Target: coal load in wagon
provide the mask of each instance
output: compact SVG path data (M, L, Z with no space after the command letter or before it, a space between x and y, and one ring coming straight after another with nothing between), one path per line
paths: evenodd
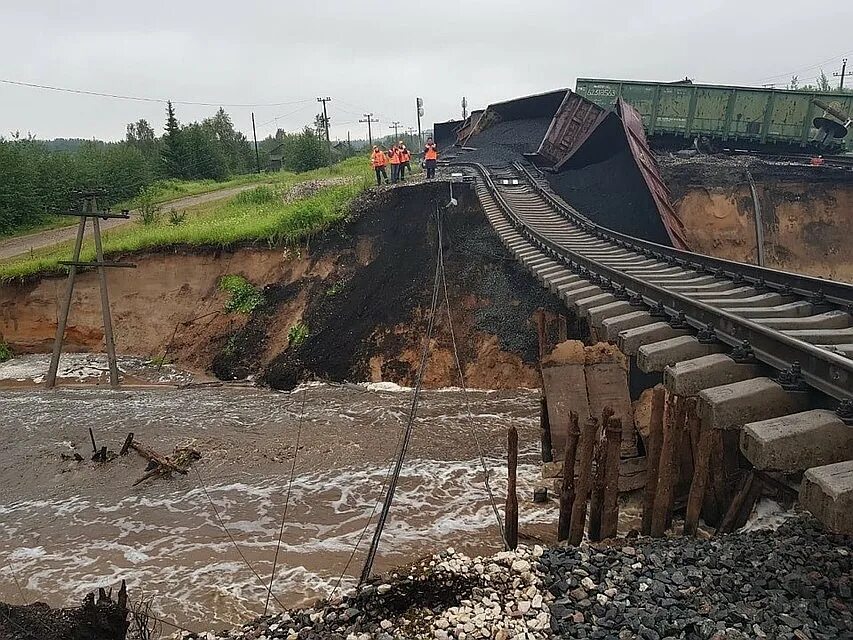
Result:
M553 190L581 213L597 224L612 230L668 246L672 245L654 201L630 151L624 129L615 113L611 114L568 159L558 164L559 173L547 175Z
M466 147L474 148L460 157L466 161L482 163L486 165L503 165L516 161L524 160L523 154L536 152L549 128L554 115L565 97L566 89L490 105L481 118L476 128L464 143Z

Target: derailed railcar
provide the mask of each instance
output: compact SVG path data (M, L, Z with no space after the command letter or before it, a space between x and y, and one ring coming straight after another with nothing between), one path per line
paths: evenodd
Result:
M647 135L657 146L684 145L685 141L701 136L722 146L751 149L790 151L807 149L836 150L842 147L842 138L824 137L814 125L815 118L826 117L824 109L814 104L813 99L818 98L837 110L849 114L853 113L853 94L836 92L818 93L809 91L698 84L689 82L661 83L619 80L578 78L576 85L576 93L604 107L612 107L618 98L622 98L640 112ZM832 130L838 135L844 130L836 127Z

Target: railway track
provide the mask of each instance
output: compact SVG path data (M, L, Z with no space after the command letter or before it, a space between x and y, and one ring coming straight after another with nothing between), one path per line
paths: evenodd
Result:
M629 237L595 225L554 195L547 184L519 163L497 168L463 163L466 172L476 174L476 191L491 223L508 249L571 308L586 319L599 338L617 343L628 356L636 356L638 367L647 371L663 370L659 362L687 360L714 353L728 353L737 361L757 361L766 365L783 387L790 390L815 389L825 396L817 405L837 405L839 414L849 421L853 398L853 285L758 267L682 251Z
M668 407L675 408L665 427L677 441L679 432L696 427L689 437L694 465L685 514L684 533L695 534L709 492L728 505L726 516L745 519L762 490L763 482L785 484L788 477L800 479L788 489L798 491L800 503L833 531L853 532L853 285L768 269L678 250L626 236L594 224L553 194L548 185L519 163L496 168L466 163L463 170L475 176L475 188L488 219L509 251L586 323L596 339L616 343L640 372L662 374ZM753 469L740 477L737 493L732 493L741 455Z

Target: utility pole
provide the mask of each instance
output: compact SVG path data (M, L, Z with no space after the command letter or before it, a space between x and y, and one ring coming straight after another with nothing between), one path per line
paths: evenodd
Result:
M462 108L462 119L465 120L467 119L467 105L468 105L466 97L463 96L461 104Z
M258 175L261 172L260 167L258 145L256 132L254 112L253 111L251 115L252 119L253 135L255 152L256 156L256 168Z
M372 149L372 134L371 123L378 123L380 119L374 119L372 113L367 113L369 114L364 114L365 118L363 119L359 119L359 123L367 123L368 127L369 145Z
M100 188L79 193L84 202L82 211L60 212L61 215L75 216L79 218L76 238L71 261L59 261L60 265L69 267L64 296L60 303L56 334L49 370L46 379L46 388L53 388L56 384L65 332L78 268L96 267L99 280L105 347L107 355L111 387L119 387L119 372L117 364L105 269L111 267L136 268L133 263L109 261L104 260L99 220L112 218L129 219L129 212L114 213L107 210L99 211L97 207L97 196L105 194ZM83 241L88 218L92 220L96 260L92 262L81 261L81 253Z
M835 77L840 77L839 90L843 90L846 71L847 58L843 58L841 71L840 73L836 72L832 74Z
M393 122L389 127L389 129L393 128L395 132L395 144L398 138L398 130L400 125L400 121L393 121Z
M421 125L421 118L424 114L423 103L423 99L419 97L416 99L418 132L419 144L421 146L423 146L423 139Z
M331 146L329 130L329 119L327 113L326 103L332 100L330 97L318 97L317 101L323 103L323 117L325 129L327 145L328 157L328 163L330 167L332 162Z

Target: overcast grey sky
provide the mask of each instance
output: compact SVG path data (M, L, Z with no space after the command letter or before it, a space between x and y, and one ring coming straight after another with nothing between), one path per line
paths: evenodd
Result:
M700 82L732 84L784 83L798 70L801 83L812 81L822 67L828 74L839 69L842 53L853 53L853 10L847 0L828 0L812 6L790 0L661 0L652 2L547 0L317 0L311 1L127 0L1 0L0 79L135 96L221 104L296 103L274 106L226 107L238 128L251 135L250 111L255 110L259 138L274 132L277 125L292 131L311 121L318 111L317 96L332 96L329 108L333 137L366 137L366 127L356 121L367 110L377 115L383 135L393 120L415 127L415 97L424 97L427 123L458 117L463 94L474 108L512 97L574 85L577 76L670 81L689 76ZM0 136L19 129L41 137L123 138L126 123L144 117L162 133L164 105L54 92L0 83ZM177 105L179 120L190 121L210 115L216 107Z

